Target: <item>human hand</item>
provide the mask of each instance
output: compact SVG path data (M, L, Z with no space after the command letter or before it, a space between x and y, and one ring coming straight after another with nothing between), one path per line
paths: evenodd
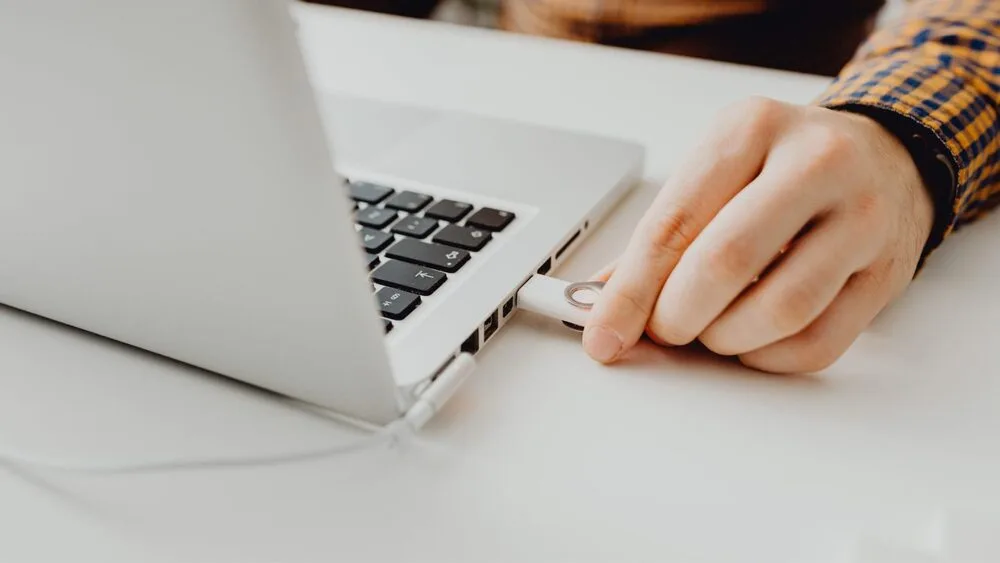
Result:
M712 129L670 179L644 215L622 256L602 276L609 279L584 331L583 343L588 355L601 362L612 363L633 347L644 333L662 345L684 345L697 339L718 355L737 356L745 365L769 372L798 373L821 371L839 358L884 307L903 292L911 280L933 224L933 202L910 155L896 137L868 117L816 107L797 106L764 99L752 99L724 110Z

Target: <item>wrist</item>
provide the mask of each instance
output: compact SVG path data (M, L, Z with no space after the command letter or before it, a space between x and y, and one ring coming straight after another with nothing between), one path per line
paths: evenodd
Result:
M879 121L867 115L845 113L846 117L856 121L863 132L864 137L872 140L872 153L879 155L880 177L885 179L885 187L893 186L893 190L898 194L899 210L909 219L913 229L912 235L918 245L914 252L921 253L929 239L935 219L935 204L931 196L931 191L919 167L916 157L899 135L886 127Z
M954 207L958 182L956 165L946 145L933 130L915 118L884 107L861 104L845 104L827 108L865 117L874 122L895 141L896 145L904 150L908 158L903 161L906 173L915 171L920 180L912 185L920 185L914 191L917 219L921 232L927 234L921 238L923 244L917 269L922 266L928 255L938 247L952 227L955 219Z

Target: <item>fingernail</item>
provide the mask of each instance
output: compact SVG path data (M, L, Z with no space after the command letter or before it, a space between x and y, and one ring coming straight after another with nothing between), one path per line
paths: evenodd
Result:
M608 363L616 359L621 352L623 345L622 339L614 331L602 326L596 326L585 331L583 341L584 347L591 357L600 362L604 363Z

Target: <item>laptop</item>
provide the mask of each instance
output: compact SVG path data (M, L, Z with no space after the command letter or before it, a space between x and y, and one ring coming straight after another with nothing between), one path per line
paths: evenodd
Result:
M411 412L441 376L484 349L514 314L517 290L534 274L556 269L640 178L644 150L633 143L470 115L346 97L312 89L287 0L91 0L87 2L9 2L0 4L0 203L0 303L370 423L387 424Z

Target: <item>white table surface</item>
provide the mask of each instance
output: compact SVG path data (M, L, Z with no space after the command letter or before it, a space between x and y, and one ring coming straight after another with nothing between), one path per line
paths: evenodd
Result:
M818 378L765 377L706 357L642 347L629 363L610 369L595 365L581 352L578 335L527 314L519 315L480 355L480 369L416 443L289 466L125 476L32 473L0 465L0 560L341 561L841 561L862 536L922 549L947 541L957 553L1000 498L1000 372L996 357L1000 220L993 217L957 235L936 255L904 299L879 319L838 364ZM317 85L341 92L497 116L636 139L649 148L648 184L632 196L559 273L569 277L585 276L616 254L660 182L719 107L752 93L805 103L822 90L824 79L507 35L494 32L311 7L297 10ZM350 432L233 384L22 315L0 310L0 445L67 460L232 453L263 454L350 441Z

